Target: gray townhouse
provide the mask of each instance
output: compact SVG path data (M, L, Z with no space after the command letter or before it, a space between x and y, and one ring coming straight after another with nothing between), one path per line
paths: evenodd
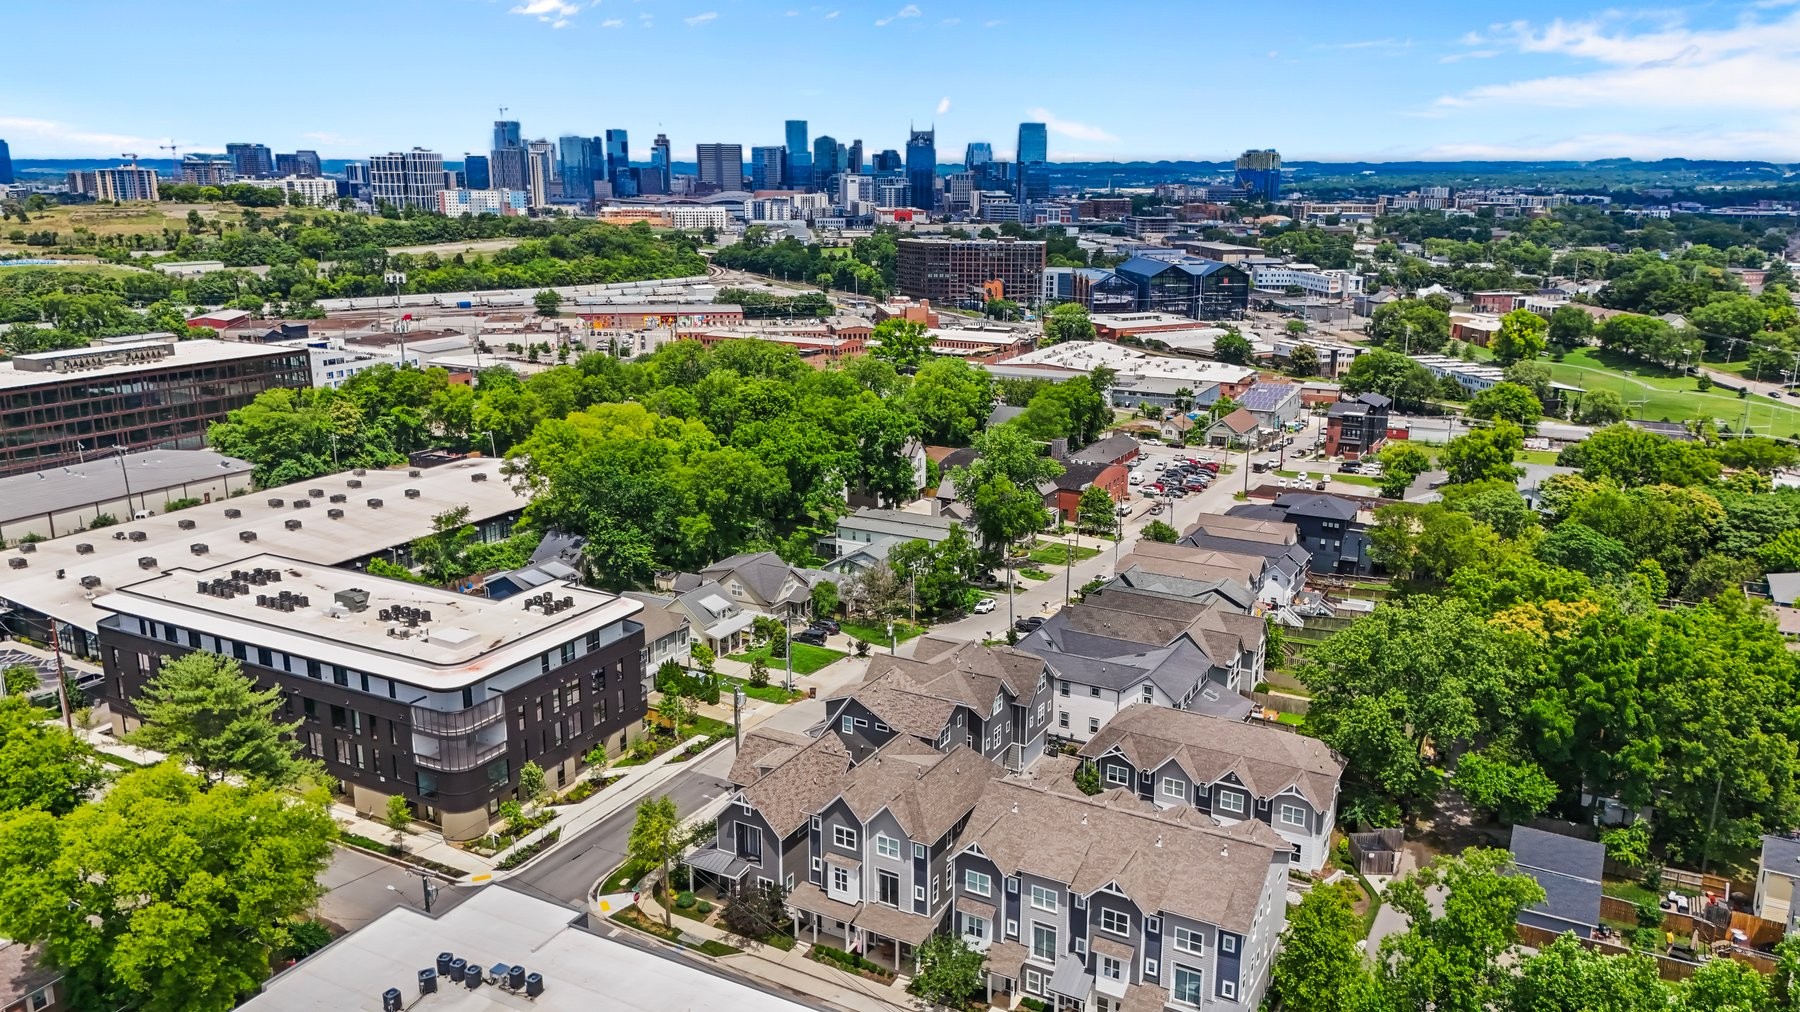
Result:
M1293 525L1284 522L1233 516L1203 514L1184 533L1184 538L1173 548L1196 548L1234 558L1257 559L1256 588L1259 600L1286 607L1304 586L1313 556L1298 535Z
M1223 827L1189 807L1160 809L1121 789L1087 798L1058 776L1050 789L1017 780L995 781L968 818L956 856L955 932L986 953L990 1003L1012 1008L1021 994L1047 1002L1055 1009L1101 1012L1257 1008L1266 989L1269 966L1284 923L1289 849L1266 825L1252 821ZM1066 774L1074 765L1064 758L1045 761Z
M789 565L772 551L736 554L702 569L697 575L700 580L718 585L734 603L747 610L791 622L809 617L811 613L811 594L813 586L822 581L837 582L839 574Z
M1290 865L1314 873L1327 864L1344 761L1320 741L1278 727L1225 720L1203 714L1136 704L1118 712L1077 754L1097 770L1102 788L1128 790L1144 801L1166 808L1187 806L1225 825L1252 820L1268 826L1291 847Z
M961 744L1010 771L1022 770L1042 754L1051 719L1051 688L1043 660L1029 652L1005 646L986 646L925 636L915 642L914 657L875 656L862 682L827 699L825 729L837 735L855 762L861 762L896 737L908 737L943 752Z
M1253 707L1245 692L1262 677L1266 634L1263 618L1253 613L1256 601L1248 589L1233 580L1190 581L1175 577L1138 581L1119 577L1073 606L1066 607L1017 644L1019 650L1043 658L1052 686L1050 740L1088 742L1118 711L1135 704L1194 710L1229 719L1242 719Z

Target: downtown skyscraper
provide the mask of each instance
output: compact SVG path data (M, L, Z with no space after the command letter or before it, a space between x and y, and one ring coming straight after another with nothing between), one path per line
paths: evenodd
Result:
M1017 199L1021 201L1046 199L1049 194L1049 177L1047 147L1047 128L1045 123L1026 122L1019 124L1016 161L1017 181Z
M785 124L785 144L786 154L782 182L787 188L801 190L808 189L812 183L813 171L812 158L808 141L808 125L806 120L788 120Z
M929 211L935 208L936 153L935 146L935 128L922 131L910 130L905 155L905 169L909 190L909 205L915 208Z

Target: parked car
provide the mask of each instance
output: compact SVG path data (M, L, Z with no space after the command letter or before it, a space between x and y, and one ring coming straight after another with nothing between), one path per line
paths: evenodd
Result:
M810 626L823 629L829 634L835 635L841 632L840 624L837 621L827 618L814 619Z
M792 636L792 640L795 642L824 647L828 634L824 628L818 626L809 626L803 631Z
M1028 616L1019 618L1014 622L1014 630L1021 635L1026 635L1037 630L1045 623L1046 619L1040 616Z
M1362 467L1360 463L1356 461L1347 461L1339 465L1339 473L1343 473L1354 474L1361 473Z
M1134 472L1135 473L1130 474L1128 481L1130 485L1142 485L1144 478L1142 474Z
M1148 515L1155 516L1161 515L1164 511L1161 503L1153 503L1147 512Z
M977 601L973 609L974 614L988 614L994 612L997 606L996 599L989 597L984 597Z
M1128 516L1131 511L1130 505L1126 503L1119 503L1115 508L1115 514L1121 517Z
M1169 465L1167 460L1162 459L1158 459L1153 465L1154 470L1160 472L1165 470Z

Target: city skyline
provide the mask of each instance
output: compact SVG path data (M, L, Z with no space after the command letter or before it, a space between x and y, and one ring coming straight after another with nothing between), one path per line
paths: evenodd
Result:
M904 148L909 126L936 129L939 156L949 161L970 142L992 143L995 158L1012 159L1018 122L1046 122L1050 160L1228 159L1247 147L1278 147L1288 159L1355 160L1660 157L1800 159L1800 93L1777 84L1800 76L1800 4L1767 0L1630 12L1529 1L1507 8L1504 18L1413 2L1386 9L1378 29L1361 9L1301 4L1275 33L1255 9L1210 10L1207 36L1124 77L1111 72L1124 44L1167 31L1158 11L999 0L955 7L929 3L825 4L711 0L449 0L429 19L411 9L321 0L315 18L199 0L178 23L137 21L130 32L91 31L83 71L70 75L54 47L29 44L67 30L67 8L32 4L11 12L13 72L0 128L16 159L160 154L161 145L213 152L236 140L348 159L421 145L453 159L485 151L501 106L531 139L623 129L647 137L664 132L682 162L702 143L780 145L785 120L806 120L813 134L863 140L867 151ZM132 83L146 50L235 51L246 37L259 40L246 58L272 67L290 63L323 81L354 82L369 72L368 53L344 44L346 26L376 38L406 38L408 59L437 48L449 56L479 37L487 64L517 54L507 72L438 76L400 107L350 83L289 104L262 88L222 89L187 107ZM569 61L598 59L615 80L654 83L639 100L623 87L604 90L610 105L567 85ZM114 0L79 5L96 24L133 10ZM772 46L806 73L770 69ZM1045 28L1101 19L1104 33Z

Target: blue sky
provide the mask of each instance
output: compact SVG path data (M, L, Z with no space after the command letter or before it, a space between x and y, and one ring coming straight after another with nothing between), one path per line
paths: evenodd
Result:
M17 157L153 155L159 143L212 152L237 139L349 158L419 144L455 157L484 149L499 105L533 137L627 128L640 161L657 131L671 136L678 160L692 160L696 141L781 144L782 120L799 117L844 142L861 137L868 151L902 147L908 122L937 125L941 161L958 161L966 141L991 140L997 156L1009 158L1019 120L1047 121L1052 159L1227 158L1247 147L1275 146L1289 159L1700 157L1800 160L1800 0L1758 0L1636 10L1522 0L1509 4L1436 2L1131 4L1067 0L469 0L184 0L157 14L137 0L14 0L6 5L5 71L0 71L0 133Z

